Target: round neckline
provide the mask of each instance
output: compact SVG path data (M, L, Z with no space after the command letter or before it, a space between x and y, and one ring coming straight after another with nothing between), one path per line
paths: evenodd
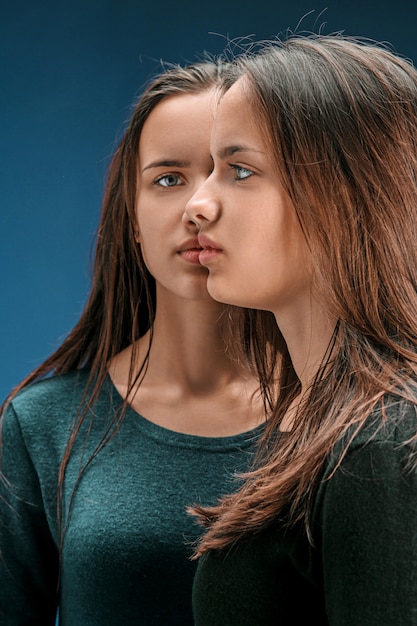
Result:
M174 430L156 423L150 420L137 411L129 404L127 404L125 418L129 417L134 420L138 428L152 438L167 444L199 446L222 449L239 446L250 445L263 434L265 426L265 421L249 430L231 435L221 436L206 436L186 433ZM113 382L108 372L104 383L109 387L112 399L118 409L123 403L124 399Z

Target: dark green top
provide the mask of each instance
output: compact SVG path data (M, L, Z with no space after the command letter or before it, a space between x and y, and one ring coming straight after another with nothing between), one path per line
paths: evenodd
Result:
M417 626L417 471L405 468L412 446L403 444L417 431L415 406L390 407L387 426L377 434L372 424L356 437L341 465L334 473L336 454L329 462L315 500L313 512L313 548L308 542L301 526L285 533L278 525L238 544L232 551L210 552L200 560L194 584L193 599L196 626L303 626L311 624L337 626ZM412 456L416 462L416 445Z
M58 568L56 500L59 464L85 387L86 372L68 374L34 384L19 394L5 414L3 428L2 468L10 484L0 484L0 623L9 626L48 626L54 624L56 609L59 601L60 623L65 626L147 626L192 625L191 593L195 564L189 560L192 550L188 542L195 539L202 530L185 511L186 504L214 502L218 496L234 489L233 473L247 468L255 440L263 428L238 436L219 438L207 438L176 433L148 421L132 410L127 411L119 431L91 463L81 478L72 503L63 549L61 590L57 601ZM108 378L99 397L91 425L89 416L79 436L67 471L64 492L64 515L67 519L70 498L81 466L88 460L122 400Z

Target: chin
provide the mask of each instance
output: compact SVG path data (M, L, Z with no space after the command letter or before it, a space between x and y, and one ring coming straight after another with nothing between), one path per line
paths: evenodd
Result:
M210 279L208 279L207 285L208 293L210 294L211 298L221 303L237 306L244 307L251 306L249 305L243 304L239 298L236 298L236 294L233 293L229 290L220 289L214 285L210 284Z

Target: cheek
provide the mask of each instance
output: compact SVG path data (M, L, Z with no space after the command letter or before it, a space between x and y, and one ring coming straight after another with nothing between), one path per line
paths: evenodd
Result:
M152 225L145 222L139 223L140 241L139 243L142 257L149 270L150 270L150 266L154 266L155 264L161 256L161 249L163 244L156 228L152 228Z
M140 246L141 254L143 261L149 271L149 265L148 258L146 252L145 246L141 243Z
M142 205L137 205L136 212L136 219L137 229L139 236L139 242L143 248L145 247L149 247L149 243L152 237L152 233L155 229L155 224L152 223L152 212L145 210L140 206Z
M150 229L145 219L138 219L137 226L138 236L137 240L140 248L141 255L145 264L149 268L149 260L152 256L152 250L153 246L152 241L152 229Z

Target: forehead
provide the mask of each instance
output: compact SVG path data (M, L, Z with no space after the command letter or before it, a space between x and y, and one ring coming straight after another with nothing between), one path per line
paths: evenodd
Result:
M257 143L265 144L267 141L265 124L262 123L259 115L256 111L250 93L250 87L248 81L241 77L220 99L217 108L213 128L212 138L214 143L242 142L246 143L248 139Z
M214 117L216 99L214 90L206 90L199 93L176 94L165 98L155 106L144 123L139 141L139 151L157 148L163 145L168 146L173 143L183 142L185 137L191 138L202 133L210 132Z
M184 111L190 112L194 110L197 114L203 111L210 112L213 116L216 100L215 95L218 91L214 88L210 89L205 89L199 92L193 93L180 93L167 96L162 99L153 109L146 120L145 124L155 118L161 119L165 117L176 118L180 118L184 117Z
M238 109L242 108L241 111L243 114L250 104L249 97L249 86L248 81L243 78L239 78L221 97L218 102L216 116L217 117L222 114L227 115L227 112L231 109Z

